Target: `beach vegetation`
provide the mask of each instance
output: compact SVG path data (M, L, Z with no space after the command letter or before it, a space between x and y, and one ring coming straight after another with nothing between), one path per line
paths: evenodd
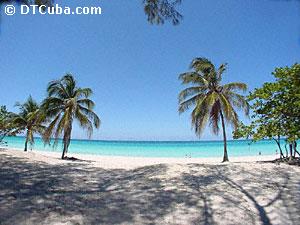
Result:
M214 134L219 134L220 128L222 128L224 148L223 162L229 161L228 160L226 129L226 122L230 124L235 128L239 125L239 118L236 109L242 109L247 116L249 112L249 106L243 95L239 93L247 91L247 85L243 83L237 82L222 84L222 77L227 68L227 64L222 64L217 68L212 62L205 58L195 58L192 62L190 66L191 71L179 75L179 78L183 85L190 85L182 91L181 91L178 97L179 101L179 113L183 113L193 107L191 114L191 122L196 134L200 137L208 122Z
M59 138L62 137L63 145L62 159L65 159L70 143L73 124L74 120L78 122L80 127L84 128L88 132L88 136L91 137L93 131L93 127L99 128L100 124L100 120L96 113L93 111L95 104L90 98L93 92L90 88L81 88L77 86L77 83L72 74L66 74L60 79L52 81L48 84L47 90L48 96L43 102L42 105L49 123L43 134L43 139L46 143L50 143L52 137L54 140L54 146L57 145Z
M238 127L233 134L233 138L252 138L254 142L263 139L272 139L277 143L281 158L285 158L294 159L299 152L297 149L297 142L300 137L300 64L294 64L292 67L286 67L276 68L274 72L272 73L275 79L275 82L266 82L260 88L256 88L253 92L249 94L248 99L251 102L252 118L251 124L247 125L240 123ZM283 145L286 151L284 155Z
M28 151L28 143L32 146L34 143L34 134L38 134L42 135L45 129L45 127L44 123L45 119L43 111L42 111L40 106L30 95L27 100L23 103L16 103L16 106L19 107L19 111L21 111L17 114L13 114L12 117L11 123L13 128L13 133L19 133L24 132L25 134L25 142L24 151Z
M5 142L3 141L6 136L11 136L17 134L15 133L14 132L14 128L11 123L11 121L13 113L7 110L6 106L2 105L1 107L0 105L0 145L5 144Z

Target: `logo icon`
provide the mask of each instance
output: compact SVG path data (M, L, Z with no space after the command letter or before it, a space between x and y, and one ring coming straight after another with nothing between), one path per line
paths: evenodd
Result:
M15 7L12 5L9 5L5 6L5 14L9 16L16 14L15 13Z

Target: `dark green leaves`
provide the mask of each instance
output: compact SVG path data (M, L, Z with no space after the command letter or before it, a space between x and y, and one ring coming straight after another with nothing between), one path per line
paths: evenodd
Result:
M263 84L262 88L257 88L247 97L252 103L251 109L253 110L252 122L249 126L241 125L238 131L233 136L237 138L244 137L253 137L254 140L259 140L265 138L272 138L280 136L282 137L286 137L289 142L292 142L298 140L300 136L300 109L299 105L300 99L300 64L296 64L291 67L278 68L272 73L277 81L272 83L268 82Z

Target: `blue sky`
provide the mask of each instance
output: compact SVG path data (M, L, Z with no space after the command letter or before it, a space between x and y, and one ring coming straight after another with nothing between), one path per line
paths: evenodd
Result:
M94 132L93 139L168 140L197 140L190 126L190 117L188 113L179 116L177 109L177 94L183 88L177 78L179 74L188 70L189 64L193 58L203 56L209 58L217 65L224 62L229 63L229 68L224 77L224 82L239 81L247 83L250 90L273 78L271 73L275 67L291 65L299 61L300 47L300 3L295 1L251 0L184 0L179 9L185 18L178 27L167 23L162 26L149 25L143 12L141 0L111 0L93 1L57 1L60 5L71 6L102 6L102 15L76 15L70 16L46 15L21 15L7 16L1 11L0 56L0 87L1 91L0 104L7 105L9 109L16 110L13 106L16 101L24 101L30 94L39 101L46 97L45 89L48 82L70 72L76 77L80 86L91 87L94 91L93 99L96 103L96 112L100 115L102 122L101 128ZM86 138L86 134L75 126L73 138ZM201 139L218 139L207 130Z

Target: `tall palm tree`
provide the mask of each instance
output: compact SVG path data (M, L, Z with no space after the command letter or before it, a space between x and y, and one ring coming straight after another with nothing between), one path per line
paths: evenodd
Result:
M23 104L17 103L15 104L19 107L20 113L18 114L14 114L12 117L12 125L14 129L12 133L16 133L25 132L26 136L25 137L25 144L24 151L27 151L28 141L32 147L33 143L34 145L34 133L42 134L45 128L44 124L43 126L44 118L43 113L38 103L30 96L29 97Z
M100 124L100 119L93 110L95 105L93 101L88 98L92 95L92 90L89 88L79 88L74 78L71 74L67 74L59 80L55 80L49 83L47 88L48 96L43 102L43 107L45 110L47 116L51 121L45 132L43 136L44 140L49 143L52 136L54 137L54 144L57 145L59 137L63 137L63 148L62 159L64 159L67 153L71 138L72 126L74 119L78 121L80 126L88 131L88 136L90 137L93 131L93 127L99 128Z
M223 73L225 72L227 64L223 64L217 69L207 58L195 58L189 67L194 71L184 73L179 76L180 79L184 85L192 85L179 93L179 111L180 113L184 112L192 107L194 107L191 114L191 121L197 135L200 136L208 122L214 134L218 134L220 129L220 123L222 127L224 143L224 151L223 162L228 161L227 145L225 121L231 124L235 129L238 125L239 119L235 108L244 110L245 114L248 115L249 111L249 106L243 95L235 92L238 91L247 91L247 84L235 82L222 85L221 82Z

